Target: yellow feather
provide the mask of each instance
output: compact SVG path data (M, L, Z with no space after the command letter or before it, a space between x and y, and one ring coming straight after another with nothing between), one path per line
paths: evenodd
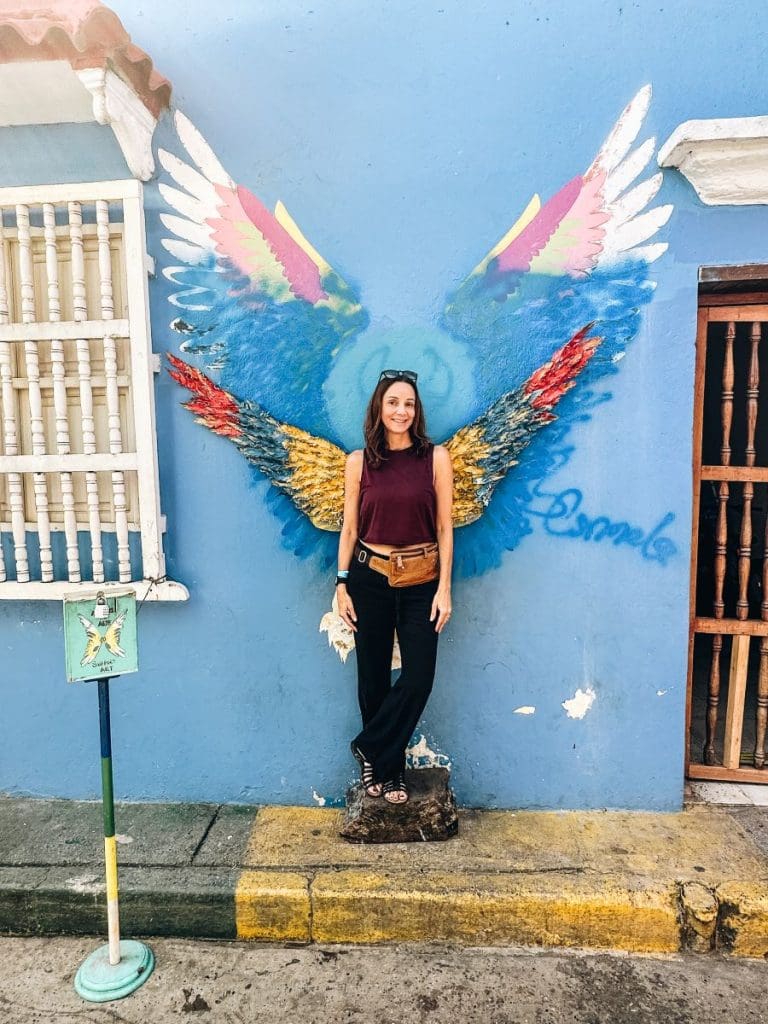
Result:
M339 531L342 525L344 497L344 476L346 455L343 450L325 439L311 435L295 427L282 424L281 429L287 437L288 462L291 468L290 492L293 500L317 528L329 531Z
M287 232L296 243L313 261L322 275L330 273L333 269L306 238L281 201L277 201L274 212L276 220Z
M451 457L454 476L453 503L453 526L464 526L478 519L484 510L484 506L478 496L478 488L485 478L482 463L490 452L490 447L484 440L482 427L470 424L456 432L446 445Z
M523 212L518 219L502 238L472 272L471 276L477 275L483 272L491 261L501 252L523 231L539 212L541 208L540 198L536 193L531 199Z

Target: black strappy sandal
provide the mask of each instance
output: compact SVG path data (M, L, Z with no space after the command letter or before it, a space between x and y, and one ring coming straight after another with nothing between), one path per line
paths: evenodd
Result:
M403 805L409 801L409 795L404 772L400 772L395 778L384 783L383 790L384 798L388 804L397 805ZM388 794L403 793L405 799L389 799Z
M384 791L383 785L375 780L373 767L371 763L366 761L360 750L353 743L351 746L352 753L359 765L361 774L361 783L365 793L370 798L377 798L381 797Z

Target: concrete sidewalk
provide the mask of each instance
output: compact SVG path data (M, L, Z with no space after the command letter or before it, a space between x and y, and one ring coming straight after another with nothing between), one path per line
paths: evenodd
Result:
M695 805L679 814L461 811L459 836L442 843L365 846L348 845L337 836L343 812L335 809L187 804L123 804L116 807L123 934L235 938L288 942L361 943L396 941L446 941L475 946L504 945L578 946L656 952L721 950L744 956L768 956L768 808ZM106 933L100 803L0 797L0 934Z

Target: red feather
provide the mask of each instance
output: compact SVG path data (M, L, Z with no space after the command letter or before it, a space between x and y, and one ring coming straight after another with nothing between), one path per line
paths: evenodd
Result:
M173 367L169 372L171 377L183 387L197 396L182 405L198 417L198 422L202 423L218 434L234 439L240 436L242 432L239 423L239 409L237 401L227 392L218 386L200 371L172 355L168 354L169 361Z
M534 394L531 403L532 407L540 411L539 418L548 421L555 418L548 413L575 383L576 378L584 368L602 341L602 337L586 337L594 324L589 323L579 331L541 367L531 375L524 387L526 395Z

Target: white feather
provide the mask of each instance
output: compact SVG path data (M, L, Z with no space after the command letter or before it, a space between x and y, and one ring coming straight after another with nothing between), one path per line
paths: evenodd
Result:
M186 193L161 183L159 187L160 194L170 206L183 216L196 223L202 224L209 218L217 216L216 208L206 207L203 203Z
M176 156L162 149L158 149L158 157L161 164L171 177L183 188L202 202L205 206L216 207L220 201L213 184L202 175Z
M662 243L656 243L644 246L638 246L628 251L625 255L634 259L641 259L648 263L654 262L666 252L668 248L668 243L664 242ZM647 282L645 283L655 289L657 283L653 282Z
M180 110L175 113L175 124L180 139L192 159L209 181L231 188L235 187L233 180L224 169L213 151L200 132Z
M168 296L168 300L170 304L179 309L185 310L187 313L192 312L210 312L212 305L197 303L190 303L182 300L188 296L194 294L190 291L176 292Z
M597 155L591 169L600 170L608 174L624 159L638 135L650 104L652 90L649 84L640 89L621 114Z
M199 246L210 249L212 247L210 242L211 230L207 225L196 224L183 218L161 213L160 218L163 225L179 237Z
M627 188L628 188L643 170L651 159L655 149L655 138L650 138L635 150L610 174L606 180L603 191L606 203L610 204Z
M652 209L621 226L611 233L607 239L603 255L608 259L613 254L618 254L624 252L645 241L652 236L668 221L673 209L672 205L663 205Z
M161 241L162 246L175 258L191 265L195 265L200 263L210 256L212 250L210 246L204 248L174 239L163 238Z
M610 229L620 226L630 220L647 207L656 195L663 181L663 176L660 172L629 190L609 207L612 218L610 224Z

